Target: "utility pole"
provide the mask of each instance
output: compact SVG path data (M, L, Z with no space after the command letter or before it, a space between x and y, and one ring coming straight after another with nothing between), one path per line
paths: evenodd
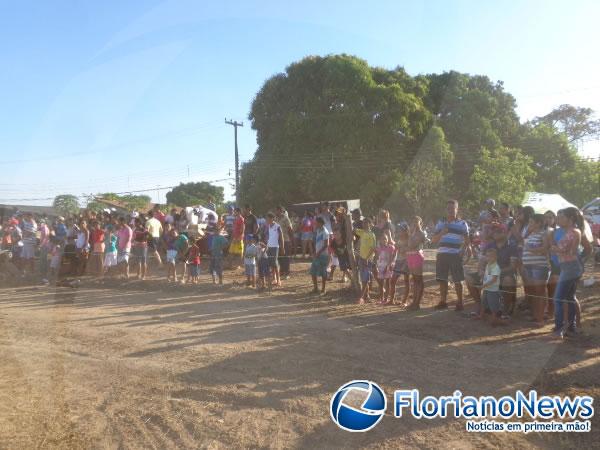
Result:
M243 127L243 122L239 122L225 119L225 123L234 126L235 152L235 187L236 203L239 207L239 156L238 152L237 129L239 127Z

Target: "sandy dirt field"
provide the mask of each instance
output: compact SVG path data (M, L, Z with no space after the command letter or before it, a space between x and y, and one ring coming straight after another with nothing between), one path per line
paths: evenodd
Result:
M393 390L418 388L431 395L450 395L457 389L472 395L512 394L532 387L545 394L588 394L600 399L600 284L578 290L583 304L583 334L561 343L548 338L550 327L534 329L521 311L508 327L494 328L466 317L473 306L469 301L466 313L433 310L438 290L432 279L432 260L428 258L423 310L409 313L396 306L356 305L347 285L332 282L327 296L312 296L307 262L294 263L292 278L271 293L258 293L243 286L243 277L228 271L224 286L212 286L204 274L200 286L173 286L156 277L145 282L83 279L80 288L37 286L2 286L0 290L0 449L66 448L130 449L211 448L528 448L598 448L600 424L597 414L592 421L592 433L552 434L466 433L464 420L394 419L391 406L378 426L368 433L341 432L328 417L330 397L341 385L353 379L371 379L387 391L389 404Z

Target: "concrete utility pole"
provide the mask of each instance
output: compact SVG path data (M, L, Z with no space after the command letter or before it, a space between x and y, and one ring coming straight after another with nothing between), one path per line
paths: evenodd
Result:
M243 127L243 122L239 122L225 119L225 123L234 126L235 150L235 187L236 203L239 207L239 156L238 152L237 129L239 127Z

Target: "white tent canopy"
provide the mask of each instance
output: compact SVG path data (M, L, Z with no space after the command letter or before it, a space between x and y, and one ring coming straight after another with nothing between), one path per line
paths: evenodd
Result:
M549 210L556 213L561 209L569 207L577 207L569 202L560 195L558 194L550 194L534 192L526 192L524 197L523 204L525 206L530 206L534 209L535 213L539 213L542 214Z

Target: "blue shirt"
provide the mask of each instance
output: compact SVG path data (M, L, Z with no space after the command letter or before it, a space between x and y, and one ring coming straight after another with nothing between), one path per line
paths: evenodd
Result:
M437 223L434 233L436 234L440 232L446 227L448 228L448 233L442 236L439 244L438 253L455 254L461 254L465 242L465 238L469 233L469 229L468 225L464 220L458 219L448 223L445 219Z
M553 235L554 245L557 245L560 240L561 240L565 233L565 229L563 228L558 227L554 230ZM559 259L557 254L553 253L551 253L550 258L551 258L551 262L557 266L561 265L560 264Z
M228 242L226 238L220 235L217 235L213 237L211 244L211 255L214 257L222 257L224 249L228 246Z
M67 229L64 223L58 223L55 228L55 234L57 238L61 239L66 237L67 233Z

